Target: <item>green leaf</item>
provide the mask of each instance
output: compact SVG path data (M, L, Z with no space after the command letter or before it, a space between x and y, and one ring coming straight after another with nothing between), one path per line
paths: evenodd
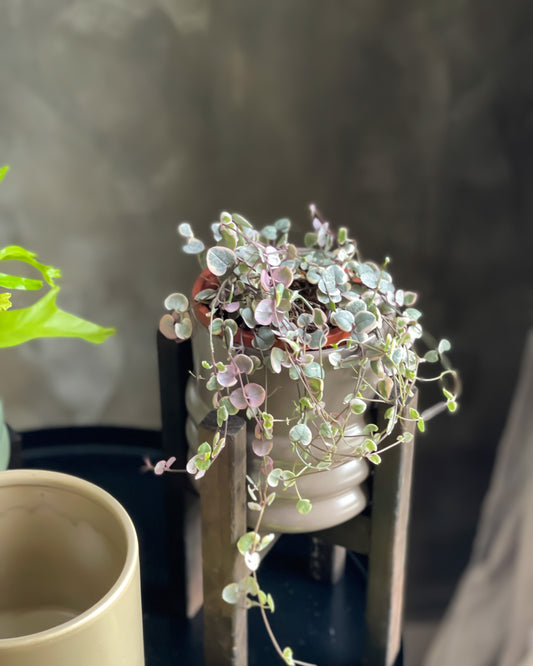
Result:
M353 413L359 415L363 413L366 409L366 404L364 400L360 399L355 399L350 402L350 408Z
M333 430L331 424L326 422L322 422L319 429L320 434L322 437L329 438L333 437Z
M268 592L266 600L266 604L271 612L274 613L275 611L275 606L273 598L271 594L269 593Z
M236 255L231 249L221 246L216 246L209 249L206 256L207 266L213 275L220 277L222 276L236 264Z
M178 312L186 312L189 306L189 302L187 297L181 293L172 293L165 299L164 303L164 307L168 310L175 310Z
M377 271L371 266L367 264L360 264L357 269L357 273L359 277L364 285L372 289L377 288L379 281L379 271Z
M275 336L271 329L265 326L263 327L259 327L255 332L255 337L253 343L252 343L254 347L260 350L265 351L271 348L275 341Z
M372 439L365 439L365 443L364 441L366 451L370 452L374 452L377 450L377 446L376 442Z
M358 333L367 333L377 326L377 320L374 314L368 311L362 311L355 314L354 318L355 328Z
M260 543L260 535L253 531L250 531L240 537L237 543L237 547L240 553L244 554L248 552L256 545Z
M374 453L370 455L369 454L368 458L370 461L377 465L378 463L379 465L381 461L381 457L376 453Z
M287 218L282 218L277 220L274 224L275 227L278 231L279 232L283 234L289 232L291 225L291 221Z
M290 429L289 433L289 437L292 442L299 444L303 446L307 446L311 443L312 439L312 433L308 426L304 424L297 424Z
M316 362L312 362L307 365L305 365L303 369L304 371L304 375L309 378L315 378L324 379L324 370L320 363Z
M354 315L350 312L346 310L339 310L331 314L331 320L333 324L342 330L346 332L351 332L354 321Z
M277 487L279 483L280 478L282 471L280 468L274 468L269 474L267 478L267 482L269 486L273 487Z
M221 427L223 423L227 420L229 415L227 409L224 404L223 406L220 406L217 410L217 424L219 428Z
M274 225L266 225L261 231L261 236L268 240L272 240L275 241L277 237L278 233L278 231Z
M407 308L404 312L404 314L410 318L412 320L417 321L422 315L422 314L418 309L414 308Z
M431 363L437 362L439 359L439 355L437 351L435 350L430 350L424 355L424 359L427 361Z
M424 432L425 430L425 424L423 419L421 418L420 417L417 421L417 427L420 432Z
M270 358L273 373L280 373L282 368L281 363L285 360L286 356L286 352L278 347L273 347L271 351Z
M457 403L453 400L449 400L447 403L447 409L452 413L456 411L457 409Z
M305 234L304 239L304 243L305 247L309 248L315 245L317 241L317 234L310 232L309 232Z
M451 343L446 339L441 339L438 345L438 351L441 355L442 354L450 350L451 348Z
M207 442L203 442L203 443L199 445L197 450L197 454L201 455L210 454L212 449L211 450L211 445Z
M0 168L0 182L2 181L7 174L10 169L9 165L5 165L1 167Z
M197 301L203 301L210 300L217 294L216 290L209 288L207 289L202 290L196 294L195 299Z
M267 547L275 538L275 534L271 533L269 533L262 538L260 543L257 549L259 551L261 551Z
M243 228L252 228L252 224L242 216L240 214L236 213L232 213L231 216L233 219L233 221Z
M293 652L291 648L289 647L285 647L282 652L283 658L285 662L288 666L295 666L295 663L293 657Z
M25 290L37 290L43 288L43 282L39 280L21 277L9 275L4 273L0 273L0 287L8 289Z
M102 327L61 310L57 307L56 302L59 286L55 286L31 307L0 312L0 347L9 347L21 344L35 338L56 337L77 337L93 343L101 343L116 331L115 329Z
M187 254L198 254L202 252L205 248L204 244L200 239L192 238L182 247L182 251Z
M307 499L300 499L297 503L296 507L298 511L300 514L304 515L308 513L312 510L312 503Z
M232 583L227 585L223 588L222 595L223 600L227 603L231 604L235 604L239 601L240 595L240 591L238 583Z
M0 249L0 260L7 260L20 261L29 264L38 270L42 275L44 279L50 286L54 286L55 284L54 280L61 277L61 271L55 267L46 265L38 261L35 253L18 246L8 246Z
M189 316L185 315L181 321L175 324L174 330L177 336L180 340L186 340L190 338L192 334L193 327L192 326L192 322Z
M377 425L372 423L368 423L363 429L363 434L366 435L370 434L374 432L377 432L379 429Z

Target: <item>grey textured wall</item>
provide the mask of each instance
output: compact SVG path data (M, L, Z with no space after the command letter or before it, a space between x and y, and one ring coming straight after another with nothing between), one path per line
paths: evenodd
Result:
M154 426L159 420L154 332L165 294L191 284L196 265L180 254L174 226L184 218L205 230L221 209L237 210L261 224L288 215L303 232L308 202L315 201L334 224L350 226L367 258L390 256L397 284L420 291L426 326L455 342L454 360L462 370L465 387L460 414L431 423L428 434L419 440L414 507L410 608L421 615L443 606L464 563L511 394L526 329L532 323L531 280L526 270L532 245L533 157L532 8L525 0L392 1L246 0L4 0L0 8L0 163L11 163L12 171L0 189L1 244L23 243L65 270L61 305L119 330L118 336L98 348L76 341L36 342L1 352L0 392L12 423L19 428L59 423L98 422Z

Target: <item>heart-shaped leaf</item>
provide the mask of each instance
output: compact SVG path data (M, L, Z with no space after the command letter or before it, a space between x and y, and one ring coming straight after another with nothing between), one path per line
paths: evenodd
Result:
M182 320L176 323L174 329L177 337L181 340L185 340L191 337L193 328L191 319L186 314Z
M204 244L200 239L192 238L184 245L182 249L184 253L191 254L198 254L202 252L205 248Z
M175 321L171 314L166 314L161 317L159 324L159 329L162 334L167 338L171 340L176 340L177 336L175 332Z
M219 277L224 275L236 264L236 255L231 249L221 246L215 246L207 251L206 259L207 265L212 274Z
M347 310L338 310L332 313L331 318L331 322L336 326L342 330L346 332L351 332L354 321L354 315Z
M175 310L178 312L186 312L189 306L189 302L187 298L184 294L180 293L175 293L168 295L164 302L164 307L168 310Z
M303 446L307 446L311 443L312 439L312 432L306 424L297 424L290 429L289 433L289 437L292 442L299 444Z
M254 312L254 316L257 323L263 326L268 326L272 321L274 317L276 303L273 299L262 299L257 305Z
M221 386L226 387L231 387L237 383L237 378L235 368L230 365L225 367L223 371L217 373L217 380Z
M355 328L358 333L367 333L373 329L377 326L377 320L374 314L368 311L361 311L354 316L354 320Z
M266 395L265 389L260 385L256 383L249 383L244 386L244 395L247 401L248 405L252 408L256 408L260 406L265 401Z
M253 451L258 457L262 457L269 454L272 449L273 445L273 440L266 440L254 439L252 443L252 447Z
M237 354L233 359L233 363L240 373L246 374L250 374L254 368L254 364L251 358L243 354Z

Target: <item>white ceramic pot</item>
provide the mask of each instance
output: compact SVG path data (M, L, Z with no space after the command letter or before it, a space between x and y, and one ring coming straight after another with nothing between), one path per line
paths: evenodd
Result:
M37 470L0 471L0 665L5 666L144 666L138 546L134 527L126 511L111 495L93 484L69 475Z
M282 490L278 488L276 500L265 512L262 522L262 529L278 532L308 532L327 528L350 519L362 511L367 503L366 495L361 485L368 475L369 467L365 460L350 458L342 463L342 454L351 451L348 443L337 451L338 463L330 470L305 475L297 482L300 494L311 501L313 507L310 513L302 515L296 509L296 493L294 489ZM277 419L284 419L292 414L294 401L298 400L297 384L288 378L288 371L284 369L280 374L273 374L263 369L253 374L253 381L266 387L268 394L268 410ZM198 445L198 425L212 408L212 393L206 389L204 383L191 378L186 388L186 401L188 414L187 435L191 454L195 453ZM349 369L333 370L326 359L328 352L323 350L322 355L325 370L324 389L324 399L328 413L342 410L344 396L353 390L353 372ZM276 423L273 448L270 454L276 467L292 470L296 457L288 436L290 426L283 423ZM208 330L203 326L199 326L193 339L194 366L197 373L201 372L201 360L210 358ZM248 472L253 478L257 476L262 460L254 455L251 449L253 437L253 424L249 422L247 431L248 447ZM365 425L364 417L352 415L347 430L348 439L360 443L362 430ZM251 512L248 518L249 525L253 525L257 519L257 513ZM254 349L248 349L248 354L258 354ZM222 346L215 338L215 342L222 351ZM217 358L224 358L223 354L217 354ZM319 352L314 352L318 358Z

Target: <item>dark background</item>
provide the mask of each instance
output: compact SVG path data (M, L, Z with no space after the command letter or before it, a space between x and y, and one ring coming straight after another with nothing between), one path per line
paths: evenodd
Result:
M419 291L424 326L453 343L452 359L463 375L464 390L458 414L432 420L417 446L407 611L411 617L439 617L465 564L512 393L527 328L532 320L530 257L532 246L533 162L533 8L526 0L367 1L271 0L133 0L129 3L4 0L0 12L0 163L11 163L12 171L0 190L1 243L24 243L65 270L64 307L119 329L118 336L98 349L75 342L35 343L1 354L0 391L15 427L77 422L156 426L159 418L153 335L166 293L190 286L197 267L180 253L174 226L187 219L203 237L221 209L237 210L260 226L287 215L301 238L307 226L307 203L315 202L334 226L348 225L365 257L379 261L389 255L396 286Z

